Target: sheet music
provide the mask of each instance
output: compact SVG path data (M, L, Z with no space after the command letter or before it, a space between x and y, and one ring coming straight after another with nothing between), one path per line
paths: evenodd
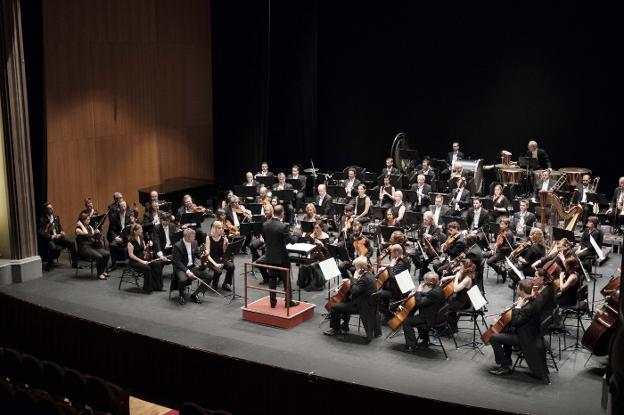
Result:
M286 247L288 251L295 252L300 253L298 252L305 253L309 253L313 250L315 249L316 245L312 244L304 243L296 243L292 244L288 244Z
M467 291L467 293L469 297L474 309L478 310L485 306L487 303L486 299L483 296L478 287L478 286L475 285Z
M337 266L336 262L334 258L329 258L325 260L320 262L319 261L319 266L324 277L326 281L341 275L340 271Z
M520 280L524 279L524 275L518 269L509 258L510 257L505 257L506 261L509 266L520 279Z
M396 275L395 278L400 289L403 294L410 292L415 289L414 283L408 270L404 270L404 271Z
M590 235L590 242L596 253L601 261L603 261L605 258L601 248L598 245L592 235Z

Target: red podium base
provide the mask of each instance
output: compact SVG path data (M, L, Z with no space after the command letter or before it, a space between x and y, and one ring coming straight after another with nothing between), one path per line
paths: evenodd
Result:
M251 321L257 323L287 329L291 328L313 317L315 305L300 301L298 306L290 307L290 316L286 315L285 303L283 298L278 299L277 306L271 309L269 295L246 305L248 307L241 307L242 311L242 316L244 320Z

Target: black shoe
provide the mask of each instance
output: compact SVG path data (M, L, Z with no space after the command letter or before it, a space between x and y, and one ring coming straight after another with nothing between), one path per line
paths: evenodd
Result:
M275 308L277 304L277 300L270 300L270 306L271 308Z
M49 272L51 270L52 266L51 262L46 262L48 263L45 263L44 267L44 271Z
M186 302L184 297L182 296L180 296L178 302L180 305L184 305L185 303Z
M423 340L423 341L417 344L417 348L422 349L428 349L430 344L429 340Z
M290 301L289 306L290 307L295 307L299 305L300 303L296 301Z
M350 331L349 326L348 324L342 324L340 328L342 332L348 333Z
M415 352L416 348L416 346L406 344L406 345L403 346L402 351L406 352L407 353L411 353Z
M198 304L201 304L202 302L197 295L198 294L192 294L190 297L190 299L194 302Z
M268 283L268 281L264 280L262 281L261 282L260 280L259 285L267 285Z
M513 280L512 283L511 281L509 285L508 283L508 287L513 290L517 289L516 288L515 283Z
M232 285L224 283L222 286L222 290L227 291L232 291L231 286Z
M500 368L490 370L489 373L493 375L500 376L509 375L511 374L511 370L509 367L503 366L498 367Z
M341 330L338 329L338 330L331 328L330 329L323 332L324 335L333 336L342 334Z

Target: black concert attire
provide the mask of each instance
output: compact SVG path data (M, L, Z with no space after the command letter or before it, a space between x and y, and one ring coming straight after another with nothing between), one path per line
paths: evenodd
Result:
M512 231L516 233L516 236L523 238L530 234L530 230L534 225L536 221L536 216L532 212L526 211L525 213L519 212L514 213L511 224Z
M537 158L538 162L538 169L543 169L552 168L551 162L549 157L546 151L540 148L539 147L536 151L537 153L535 158ZM525 154L525 157L533 157L532 151L528 150Z
M541 316L542 311L536 301L530 301L521 308L514 308L512 311L512 318L507 332L493 334L491 338L491 343L495 356L496 363L506 368L511 368L512 364L511 356L512 350L512 346L518 345L522 351L529 367L535 376L544 377L548 375L548 369L546 363L546 354L543 339L540 334Z
M369 206L372 206L372 202L371 204L369 196L361 197L359 195L355 197L355 206L354 217L360 214L365 211L366 207L366 201L369 200ZM371 208L370 207L368 213L367 211L367 216L359 217L357 220L358 222L363 223L370 221Z
M321 215L333 215L333 198L327 193L322 197L318 195L315 198L314 202L316 209L317 213Z
M618 186L614 191L612 199L609 204L609 208L613 210L614 220L614 230L620 232L620 227L622 224L624 219L624 215L620 214L624 206L624 188Z
M434 170L430 167L426 172L422 169L418 170L416 177L419 175L424 175L426 183L432 185L435 181L436 178Z
M398 170L396 167L392 166L389 170L387 167L382 168L380 177L391 175L396 175L398 174Z
M107 266L110 256L110 252L103 248L94 248L93 243L94 229L89 225L85 227L88 233L84 235L77 234L76 237L77 248L78 253L82 258L95 261L98 275L100 275L106 271Z
M535 182L534 192L534 196L538 201L539 199L539 192L543 190L548 191L552 191L556 183L556 179L550 178L549 179L546 186L545 183L541 178Z
M379 297L384 305L383 309L390 317L389 303L392 301L396 301L401 299L406 296L401 291L395 277L402 272L410 269L410 261L408 257L403 256L398 258L394 266L388 266L387 268L390 273L390 277L379 290Z
M475 284L476 272L475 273L475 278L472 279L472 283L469 287L453 293L448 299L449 307L449 322L453 330L457 331L457 323L459 319L458 312L464 310L465 310L471 306L470 298L467 293L470 288ZM459 283L463 282L463 278L472 278L468 275L463 276L465 277L459 279ZM454 280L450 280L449 284L450 283Z
M311 263L304 263L300 264L297 283L300 288L306 291L316 291L323 290L325 286L325 280L319 265L318 262L324 260L328 252L327 247L329 243L329 235L325 238L315 238L311 236L299 239L306 243L315 244L314 239L318 239L322 243L323 247L321 248L317 247L316 250L311 253Z
M476 230L483 227L489 220L489 212L481 206L478 210L473 209L475 208L470 208L466 216L466 222L470 230Z
M288 225L282 222L276 217L264 222L263 229L266 250L262 263L279 267L290 268L290 263L286 246L289 243L293 240L289 232ZM273 290L277 289L278 279L284 281L285 290L287 286L285 279L286 273L279 271L262 268L260 269L264 279L269 281L269 288ZM274 308L277 302L276 292L271 292L270 297L271 304ZM290 301L291 297L291 293L286 293L286 301Z
M290 223L293 223L294 217L294 209L292 203L279 200L279 204L281 204L284 208L285 220ZM290 183L284 183L283 187L280 183L275 183L272 187L272 191L288 190L292 191L294 189Z
M178 282L178 287L180 298L184 298L185 287L192 284L193 279L186 274L188 270L207 284L211 282L211 277L206 270L200 270L195 267L195 259L201 257L201 252L199 252L197 241L193 240L190 244L190 251L187 249L186 242L183 238L175 243L172 250L173 254L173 264L174 276L171 278L177 278ZM193 295L197 297L197 294L205 292L206 288L204 284L199 283Z
M417 194L416 200L412 207L412 211L420 211L424 213L429 205L430 201L429 193L431 192L431 187L428 183L423 183L422 188L416 183L411 186L411 190L418 193ZM418 194L419 190L422 195Z
M424 346L429 344L429 337L428 333L430 328L435 325L437 316L440 309L444 306L445 302L443 288L437 285L426 292L415 292L417 306L419 311L419 315L411 315L406 318L403 323L403 329L406 345L412 348L416 346L417 340L414 329L415 326L419 332L418 336L422 341Z
M343 188L344 187L345 188L346 196L346 203L350 203L350 202L352 198L357 196L357 189L360 182L357 178L354 178L352 182L347 178L344 182ZM348 190L350 185L351 188L349 192Z
M129 257L128 263L129 267L144 275L143 292L150 293L154 290L161 291L163 288L163 281L162 272L164 265L162 261L158 260L153 260L146 264L136 261ZM142 237L138 242L135 238L127 242L133 246L133 254L139 258L144 258L146 245ZM152 259L156 259L155 250L153 250L154 256ZM155 249L153 245L151 249Z
M356 279L351 279L351 287L349 293L350 301L335 304L332 308L330 314L330 327L337 331L347 331L351 314L359 314L361 318L368 340L372 340L375 335L376 305L372 304L371 297L376 291L376 282L372 273L368 272L364 272Z
M131 212L128 208L123 212L117 209L109 213L109 226L107 234L107 238L109 245L110 253L113 265L113 267L116 261L123 261L127 259L127 253L126 249L128 232L131 224ZM120 240L116 239L119 236Z
M63 230L59 216L55 216L43 216L39 218L38 234L40 246L40 251L43 262L47 262L47 267L49 268L52 261L58 258L62 249L66 249L70 252L72 267L77 267L77 262L76 245L71 241L60 235ZM53 237L59 235L58 239Z
M439 250L441 244L445 238L439 227L433 224L428 227L424 225L420 227L419 236L420 234L420 245L425 252L426 256L419 252L417 256L413 258L415 265L419 270L419 280L422 280L426 272L429 272L429 266L436 258L435 253L431 252L427 243L424 239L424 235L427 234L432 235L431 244L435 250Z
M578 291L582 283L581 275L580 274L580 270L571 273L563 270L564 274L564 283L567 281L571 274L575 274L577 281L574 285L570 286L564 291L559 292L556 298L556 303L560 306L573 306L577 304L577 297ZM555 278L559 278L558 274Z
M527 262L525 265L517 265L518 270L527 278L532 277L534 273L534 269L530 266L545 255L545 246L537 244L533 244L518 256L522 258ZM512 269L508 269L507 275L516 285L520 279Z
M482 266L483 258L483 251L481 247L477 242L471 246L465 251L465 257L473 262L476 268L476 273L475 278L473 282L477 285L484 296L485 296L485 291L483 281L483 264Z
M510 216L508 210L510 206L510 203L506 196L502 195L499 197L493 199L493 208L491 212L492 219L498 224L502 218Z
M174 245L182 235L182 232L177 232L174 224L170 223L166 227L161 223L157 224L159 225L154 225L154 229L152 232L152 242L154 245L154 251L157 255L159 251L165 256L170 255Z
M159 210L155 212L150 208L150 209L145 211L143 219L143 224L152 224L157 225L155 224L160 223L160 217L166 214L164 211Z
M446 160L447 168L441 172L440 177L441 175L441 179L447 177L451 174L453 162L459 160L463 160L465 157L463 152L459 151L455 152L452 151L447 153Z
M261 171L260 171L256 173L254 177L258 176L265 177L270 177L275 175L270 171L266 171L268 172L266 174Z
M196 241L200 241L202 244L206 239L207 235L201 228L201 222L203 222L203 216L199 223L196 223L188 226L196 231L195 238ZM182 225L181 220L182 216L186 213L193 213L192 211L188 211L184 205L177 210L175 217L177 223Z
M582 221L583 228L586 225L588 217L593 214L593 204L590 204L589 198L588 194L590 194L590 186L585 186L580 182L572 195L571 204L576 205L580 204L583 208Z
M355 248L356 242L358 245L363 244L366 250L366 256L369 261L369 263L373 253L373 247L371 241L367 238L361 233L357 236L353 235L355 234L350 234L347 241L346 246L347 251L350 258L355 259L358 255ZM355 268L352 266L351 261L341 261L338 263L338 267L341 272L342 278L350 278L349 271L352 273L355 272ZM362 255L362 251L358 254Z
M380 192L380 204L382 208L387 209L392 207L394 203L394 199L390 196L388 196L393 194L395 189L392 185L384 187L382 185Z
M592 265L593 261L597 259L598 256L591 242L590 236L592 237L600 249L602 247L604 238L604 234L602 230L597 228L593 229L591 232L586 228L581 236L580 243L581 248L587 249L577 255L583 265L584 269L589 271L592 269Z
M399 220L399 213L402 206L403 208L405 205L402 200L399 205L393 205L392 207L393 217L395 218L396 226L400 227L405 225L405 214L403 218L404 219ZM406 210L408 209L405 206Z
M437 227L437 225L442 225L441 217L445 216L449 216L451 212L451 210L449 206L445 205L438 206L434 204L435 205L430 205L428 210L432 212L434 215L434 223Z
M450 200L452 201L454 198L456 203L451 206L451 215L456 216L460 216L466 209L470 207L471 203L471 195L469 190L465 188L455 188L451 193ZM461 189L461 194L459 193Z
M287 179L295 179L300 181L301 185L300 189L294 189L295 195L295 209L299 211L303 209L305 204L306 177L300 174L296 178L291 174L287 176Z
M447 245L444 251L447 255L450 262L466 250L466 246L464 238L460 235L452 244ZM449 262L445 261L440 261L440 259L436 257L432 264L434 270L437 274L441 276L443 271L449 266Z
M223 264L222 270L213 269L212 287L216 290L218 286L219 279L223 271L225 271L226 275L223 281L223 285L231 285L235 269L233 262L224 258L225 253L224 244L227 239L224 235L216 241L210 235L208 238L210 245L210 256L216 263Z
M508 228L504 232L502 231L498 233L496 244L496 251L489 257L487 261L487 265L491 267L496 273L502 276L504 283L506 280L507 274L503 270L498 264L498 262L503 260L511 253L513 249L511 245L514 243L513 234Z

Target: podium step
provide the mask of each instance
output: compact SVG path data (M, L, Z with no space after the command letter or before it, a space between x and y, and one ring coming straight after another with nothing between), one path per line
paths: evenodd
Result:
M285 302L283 298L278 299L277 306L271 309L269 295L248 304L247 307L241 307L243 319L251 322L287 329L294 327L313 317L315 305L310 303L300 302L296 307L290 307L289 314L287 317Z

